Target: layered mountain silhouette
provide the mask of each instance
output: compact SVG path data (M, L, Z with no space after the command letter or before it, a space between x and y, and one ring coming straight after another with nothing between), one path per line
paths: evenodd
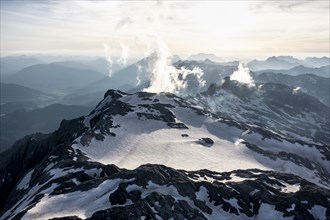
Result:
M6 81L7 82L13 83L37 89L43 92L50 93L61 93L75 90L84 86L92 82L100 79L104 77L104 75L95 71L87 69L78 69L64 66L56 64L39 64L24 68L24 69L9 77Z

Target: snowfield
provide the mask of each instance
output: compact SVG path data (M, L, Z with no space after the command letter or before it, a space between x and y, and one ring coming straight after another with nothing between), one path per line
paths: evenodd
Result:
M280 140L263 138L260 134L230 126L208 115L197 114L195 110L203 108L189 108L178 104L179 100L162 93L148 99L142 98L137 94L122 96L119 100L132 106L133 110L124 115L116 115L112 116L113 127L110 131L116 135L106 135L103 140L92 139L88 146L83 146L79 137L72 147L81 151L91 160L105 164L114 164L122 168L133 169L145 163L161 164L178 169L192 170L207 169L220 172L238 169L245 169L256 168L264 170L276 170L298 175L314 183L329 187L327 183L321 181L317 173L311 172L307 167L297 164L292 161L279 158L273 160L246 147L244 140L257 146L261 149L275 153L285 152L308 158L311 162L319 163L330 172L329 161L325 160L317 149L297 143L291 143L285 140ZM155 120L137 116L137 113L151 113L160 116L160 111L150 108L155 102L173 106L168 108L175 116L175 122L184 124L188 129L170 128L163 120ZM106 97L97 108L96 112L85 119L84 124L89 127L91 118L113 101L111 97ZM210 138L215 142L210 146L206 146L199 143L200 138Z

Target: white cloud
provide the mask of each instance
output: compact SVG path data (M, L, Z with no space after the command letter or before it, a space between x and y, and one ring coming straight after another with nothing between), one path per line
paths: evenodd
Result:
M148 56L148 67L150 75L150 86L143 91L158 93L161 92L169 92L178 94L183 95L190 95L195 94L201 91L205 83L202 77L204 73L200 68L196 67L191 70L184 67L178 69L174 67L171 63L172 54L166 44L160 38L156 38L154 51Z
M129 57L129 45L125 45L124 43L120 42L121 49L122 53L121 51L121 55L117 60L117 62L121 65L126 65L127 63L127 61Z
M240 63L237 70L233 72L230 76L230 80L234 80L240 83L249 85L250 86L255 86L254 80L253 79L251 75L250 76L250 71L248 67L242 63Z

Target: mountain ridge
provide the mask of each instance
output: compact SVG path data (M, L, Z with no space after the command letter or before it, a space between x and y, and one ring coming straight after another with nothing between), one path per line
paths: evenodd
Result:
M292 136L288 133L277 131L270 127L258 125L253 121L227 116L222 104L222 112L212 109L210 103L204 103L196 97L182 97L169 93L154 93L140 92L131 94L115 90L107 90L103 99L89 114L75 119L62 121L59 129L49 135L33 135L15 144L13 148L1 154L6 158L0 165L0 189L7 189L0 203L0 207L5 207L0 218L29 218L42 217L46 218L65 217L76 219L126 218L126 212L134 213L134 217L165 218L198 218L203 219L225 217L237 219L243 216L247 218L263 218L273 214L278 217L315 218L322 218L329 213L330 186L328 164L330 160L329 146L303 135ZM230 81L225 82L210 95L221 95L226 99L229 91L235 98L236 110L241 111L241 99L254 100L259 87L252 89L235 81ZM282 105L272 99L272 92L277 91L273 84L264 84L265 99L274 105L274 111ZM302 113L321 108L313 105L308 109L301 108ZM288 94L293 92L292 88L284 86ZM240 91L246 91L248 95L240 96ZM298 92L291 95L306 97ZM239 88L237 95L231 92L235 89ZM202 95L201 99L207 100L208 95ZM293 114L291 118L300 119Z

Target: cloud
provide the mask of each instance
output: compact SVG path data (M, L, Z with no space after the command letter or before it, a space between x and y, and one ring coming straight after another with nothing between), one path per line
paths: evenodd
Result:
M97 52L92 55L99 55L103 53L102 42L107 42L113 53L120 57L119 41L129 43L131 55L145 50L138 47L126 39L151 33L155 33L162 37L174 53L184 56L199 52L208 52L223 56L251 57L272 55L273 51L265 51L258 48L268 48L270 44L280 52L288 52L287 47L294 56L307 50L316 53L307 55L318 56L319 51L329 47L328 39L329 21L329 1L212 1L205 2L165 1L160 4L153 1L134 1L130 2L108 1L89 1L45 1L16 1L1 1L1 52L8 54L12 52L27 51L43 52L48 51L68 51L87 54L93 51ZM118 46L112 44L113 37L117 37ZM249 10L249 5L255 6L256 10ZM317 32L312 31L316 27L321 29ZM321 41L317 39L326 39Z
M259 1L250 3L250 10L255 11L259 11L264 9L270 6L274 8L272 9L276 8L281 10L284 11L292 12L297 10L298 9L308 10L310 11L311 9L315 10L320 9L325 10L323 9L328 10L329 6L329 2L328 1L318 0L299 0L301 1L294 0L282 1L278 1L270 0L272 1L266 0L262 0L264 1Z
M255 86L254 80L253 79L250 74L250 71L248 67L242 63L240 63L237 70L233 72L230 76L230 80L234 80L240 83L249 85L250 87Z
M103 44L104 48L105 57L108 63L108 76L111 77L112 75L112 66L113 62L111 58L110 52L112 52L109 49L108 45L105 43Z
M178 69L174 67L171 63L172 54L171 53L165 42L158 38L156 41L156 46L154 52L148 56L148 65L150 77L150 86L143 91L156 93L163 92L169 92L181 95L192 95L202 91L201 90L205 84L205 82L202 78L204 73L200 68L196 67L191 70L184 67Z
M126 25L132 24L133 22L131 18L129 17L125 17L121 19L120 19L116 25L115 24L114 31L116 31L125 26Z
M126 65L127 64L127 60L129 56L129 45L125 45L124 43L120 42L121 50L121 52L122 50L121 55L118 60L117 59L118 64L122 65Z
M139 86L141 84L141 80L143 68L143 66L138 64L136 65L137 69L137 73L136 82L136 86Z

